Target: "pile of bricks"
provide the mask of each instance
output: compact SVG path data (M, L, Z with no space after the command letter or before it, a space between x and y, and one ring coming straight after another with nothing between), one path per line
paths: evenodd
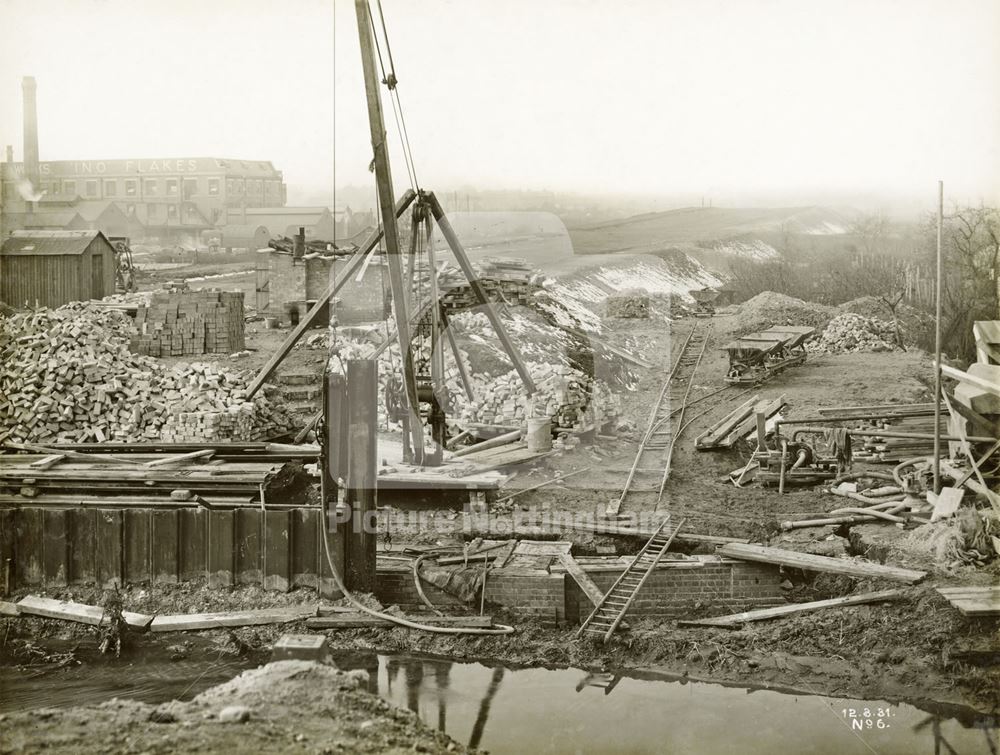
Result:
M131 319L121 312L75 303L53 310L44 309L0 319L0 441L31 442L177 441L203 442L268 438L289 427L287 416L264 395L248 402L245 392L245 376L205 364L179 364L169 368L154 359L132 353L128 347Z
M233 353L245 349L243 292L204 291L156 292L147 304L138 306L135 322L137 330L131 341L131 349L136 353L159 357L199 355L209 353Z

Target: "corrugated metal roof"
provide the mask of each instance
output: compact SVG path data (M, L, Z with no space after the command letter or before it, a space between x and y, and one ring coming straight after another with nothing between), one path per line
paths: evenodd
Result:
M100 231L87 230L89 231L15 231L4 242L0 254L8 256L71 255L82 254L98 235L103 238L105 243L109 243Z

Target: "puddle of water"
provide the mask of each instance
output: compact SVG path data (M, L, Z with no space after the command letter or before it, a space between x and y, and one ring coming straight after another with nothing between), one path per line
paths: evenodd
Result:
M498 753L653 753L676 752L753 755L790 752L806 755L913 755L946 752L997 755L997 720L971 714L960 719L932 715L911 705L743 689L706 683L667 681L592 674L580 670L510 669L420 657L337 653L334 658L342 669L365 668L370 674L368 690L417 713L427 725L446 731L457 740ZM7 666L0 668L0 711L26 710L38 707L94 704L113 697L130 697L152 703L191 697L262 661L198 653L198 660L169 661L168 655L143 649L142 659L100 660L39 675Z

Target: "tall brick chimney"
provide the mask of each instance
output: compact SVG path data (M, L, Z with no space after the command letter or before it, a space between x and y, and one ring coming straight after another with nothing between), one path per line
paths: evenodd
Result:
M33 76L25 76L22 83L23 95L23 148L24 176L31 182L33 189L37 190L39 183L39 156L36 99L36 83Z

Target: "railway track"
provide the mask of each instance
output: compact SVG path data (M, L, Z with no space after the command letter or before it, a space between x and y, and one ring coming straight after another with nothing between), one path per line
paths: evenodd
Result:
M661 499L671 468L672 455L676 442L687 425L686 417L693 380L707 347L712 325L696 323L683 343L650 413L646 429L619 497L610 501L605 512L606 517L617 517L622 506L630 496L638 492L657 491L657 502Z

